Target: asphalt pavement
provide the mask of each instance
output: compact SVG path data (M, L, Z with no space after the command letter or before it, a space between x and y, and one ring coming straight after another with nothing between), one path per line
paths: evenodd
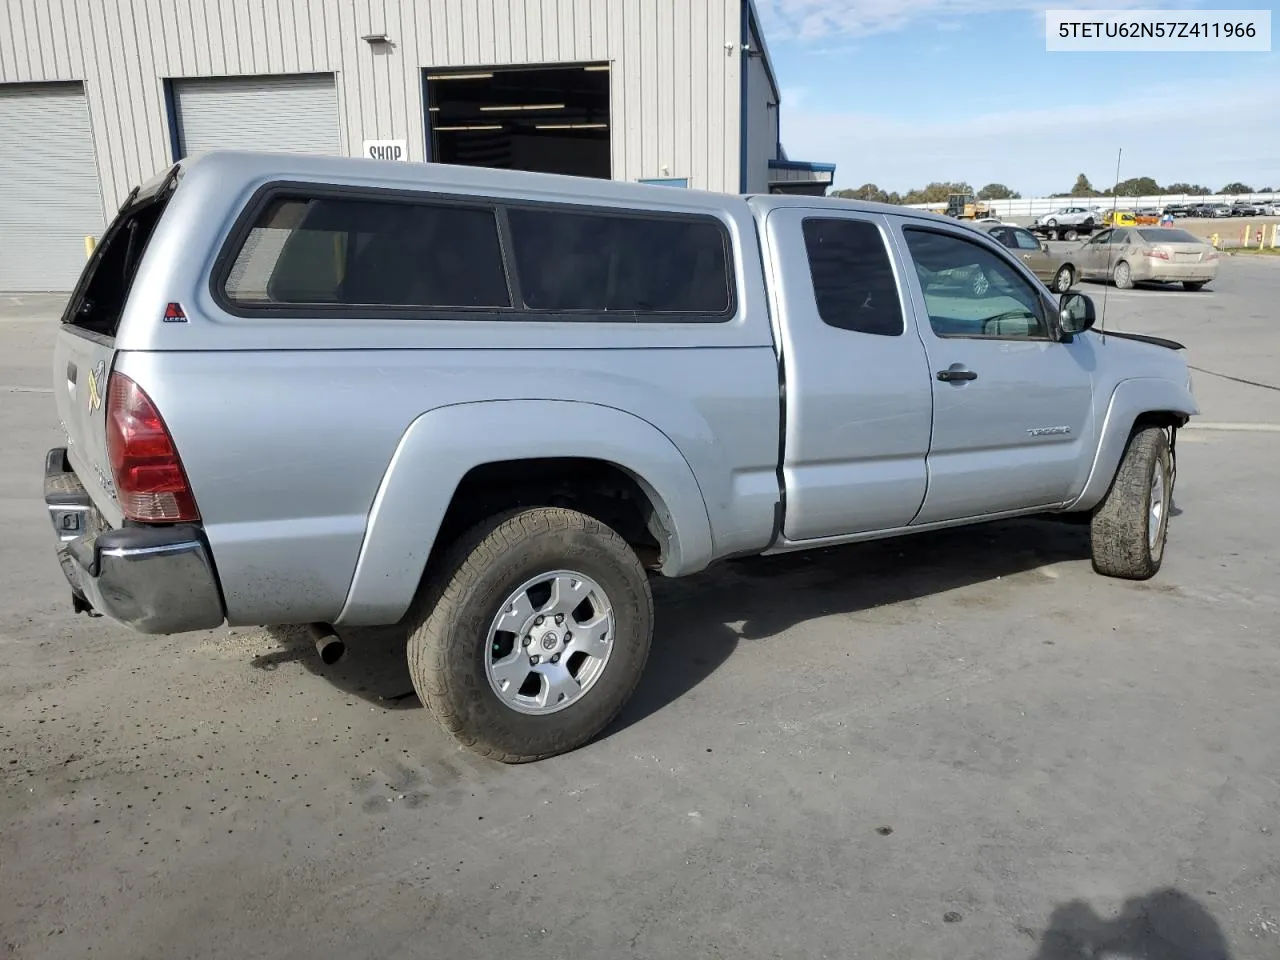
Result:
M40 498L42 454L59 440L50 388L55 299L0 298L0 733L0 958L358 958L773 957L887 958L1280 957L1280 753L1276 484L1280 460L1280 261L1231 257L1206 291L1080 287L1104 307L1107 328L1161 334L1187 343L1203 414L1180 438L1178 487L1164 571L1145 584L1108 580L1091 573L1084 528L1030 520L807 554L726 564L698 578L657 584L657 636L648 672L630 708L604 737L571 755L515 768L484 762L450 744L413 697L396 630L352 632L346 660L325 668L297 631L242 629L154 638L72 614Z

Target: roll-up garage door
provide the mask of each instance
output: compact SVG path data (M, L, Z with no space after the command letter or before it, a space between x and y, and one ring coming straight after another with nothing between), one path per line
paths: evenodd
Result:
M246 149L329 154L341 153L336 95L333 74L180 79L171 81L177 122L179 147L183 156L217 148Z
M84 236L99 236L104 228L103 205L85 97L80 83L0 84L0 291L67 291L74 286L86 260Z

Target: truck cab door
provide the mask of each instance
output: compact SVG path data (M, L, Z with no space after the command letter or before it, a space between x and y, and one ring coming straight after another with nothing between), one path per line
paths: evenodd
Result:
M893 218L911 267L911 288L930 365L934 405L932 438L928 458L928 492L914 524L966 519L1063 503L1079 489L1094 451L1093 376L1095 365L1092 338L1078 336L1070 343L1060 342L1052 313L1057 307L1044 289L999 245L947 225Z
M886 217L823 206L774 208L766 216L764 236L771 287L775 333L782 360L784 419L782 467L786 498L783 534L788 541L812 540L907 526L925 498L927 454L932 420L932 400L927 357L913 326L912 308L900 267L890 255L890 230Z

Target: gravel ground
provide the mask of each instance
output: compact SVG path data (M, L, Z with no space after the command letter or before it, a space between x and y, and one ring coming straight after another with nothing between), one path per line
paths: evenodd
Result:
M1110 582L1091 573L1083 530L1062 524L1017 522L803 555L733 563L691 580L659 583L657 636L650 669L632 705L606 736L574 754L533 765L501 768L452 747L413 697L395 630L352 633L346 660L326 669L296 632L241 629L153 639L71 613L39 494L43 452L58 441L49 384L53 301L0 297L0 517L8 534L0 544L0 948L2 958L486 958L513 951L530 960L571 956L913 958L1280 958L1280 716L1275 709L1279 599L1274 496L1278 467L1280 262L1230 258L1216 284L1199 293L1083 285L1105 307L1108 327L1174 336L1188 344L1204 416L1180 437L1179 485L1165 569L1149 583Z

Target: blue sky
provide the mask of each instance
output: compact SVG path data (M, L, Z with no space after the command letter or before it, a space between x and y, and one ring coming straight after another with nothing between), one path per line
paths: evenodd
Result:
M782 94L782 140L791 159L835 162L837 188L873 182L885 189L903 191L932 180L965 179L975 187L999 181L1029 197L1069 189L1080 171L1102 188L1114 180L1117 149L1124 148L1120 177L1151 176L1162 183L1189 180L1217 189L1232 180L1280 188L1280 53L1275 34L1280 22L1275 5L1246 0L1222 3L1106 0L1093 7L1178 10L1182 9L1272 9L1272 53L1050 53L1045 50L1043 9L1088 9L1086 4L1029 0L755 0Z

